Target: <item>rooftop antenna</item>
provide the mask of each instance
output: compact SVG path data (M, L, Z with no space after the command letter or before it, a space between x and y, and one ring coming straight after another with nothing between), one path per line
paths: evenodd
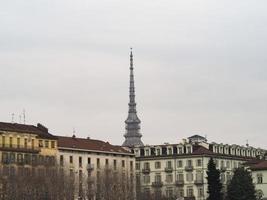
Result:
M19 115L19 122L21 125L21 121L22 117L23 116Z
M12 114L12 118L11 122L14 123L14 115L16 114L12 113L11 116Z
M76 131L74 126L73 129L73 137L75 137Z
M24 108L23 110L23 121L25 125L26 123L26 113Z

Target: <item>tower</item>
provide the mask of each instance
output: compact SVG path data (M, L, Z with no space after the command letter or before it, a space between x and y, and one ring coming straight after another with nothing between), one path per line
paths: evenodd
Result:
M130 78L129 97L129 102L128 107L129 105L128 116L126 120L125 121L126 127L126 132L124 136L125 138L125 140L122 146L132 147L137 146L143 146L143 142L141 140L142 134L141 136L140 129L140 124L141 122L137 115L135 97L135 89L134 82L133 63L133 57L132 50L131 48L130 57Z

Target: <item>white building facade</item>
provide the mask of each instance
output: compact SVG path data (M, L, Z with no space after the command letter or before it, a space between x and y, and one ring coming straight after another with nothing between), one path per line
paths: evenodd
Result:
M88 186L88 179L92 184L92 188L99 190L101 186L100 181L101 177L104 173L109 171L119 175L124 179L132 183L132 188L134 191L135 185L135 159L134 154L124 148L118 146L114 146L106 142L101 141L97 140L87 139L72 137L58 137L58 153L57 158L59 166L64 168L65 172L73 175L76 179L77 192L75 199L78 199L81 194L81 190ZM81 180L84 180L85 185L81 185ZM94 197L91 199L96 199L95 194Z
M241 165L248 160L262 156L266 152L263 150L250 147L246 147L235 145L228 145L212 143L208 144L206 139L200 136L196 135L178 144L153 145L135 148L134 152L136 156L136 174L137 186L144 195L165 196L170 199L188 199L203 200L207 198L207 186L206 173L208 163L211 157L216 161L217 168L221 170L221 181L225 187L233 174L233 170Z

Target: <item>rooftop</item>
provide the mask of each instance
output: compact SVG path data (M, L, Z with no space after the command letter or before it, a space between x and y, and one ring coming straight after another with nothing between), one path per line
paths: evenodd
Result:
M41 138L56 139L56 137L49 133L47 128L38 122L37 126L31 125L22 124L14 123L0 122L0 131L5 131L12 132L23 133L34 134L39 135L37 136Z
M131 152L120 146L111 145L110 143L99 140L96 140L87 138L78 138L74 136L72 137L58 136L58 148L60 149L67 148L81 150L94 151L111 153L128 154L132 154Z

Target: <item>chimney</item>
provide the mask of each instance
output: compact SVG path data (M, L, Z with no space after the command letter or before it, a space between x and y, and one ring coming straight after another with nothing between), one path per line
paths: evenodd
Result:
M40 123L38 123L37 126L38 129L44 132L48 133L48 128L43 125Z

